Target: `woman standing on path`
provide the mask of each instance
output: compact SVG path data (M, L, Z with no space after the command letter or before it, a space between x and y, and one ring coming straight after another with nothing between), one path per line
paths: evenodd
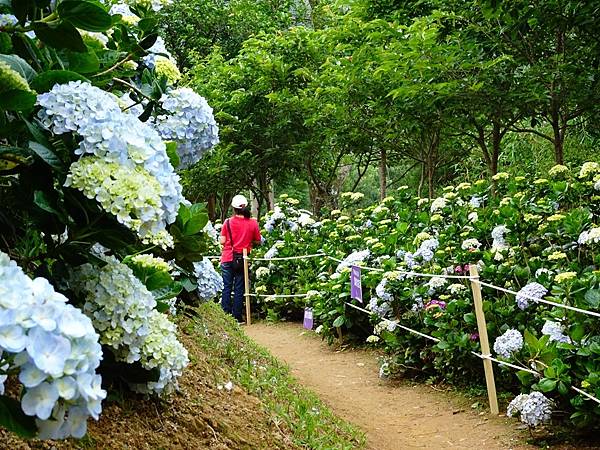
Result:
M220 242L223 246L221 258L221 268L224 285L222 296L221 306L225 312L232 315L238 322L242 322L242 311L244 291L243 256L243 252L245 248L249 254L253 245L260 245L261 237L257 221L252 219L247 200L243 195L235 195L232 200L234 215L225 221L221 229ZM233 289L233 305L231 299L232 287Z

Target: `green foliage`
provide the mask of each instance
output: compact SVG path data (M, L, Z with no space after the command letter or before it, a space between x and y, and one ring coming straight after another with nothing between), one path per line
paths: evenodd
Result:
M363 196L349 193L342 194L342 208L316 223L300 216L291 199L284 196L275 213L266 217L267 239L265 250L277 249L277 257L321 253L340 259L368 249L368 256L356 264L376 268L362 270L363 305L350 299L349 269L326 257L289 261L255 262L251 270L256 274L255 289L260 295L308 293L307 298L262 297L256 306L270 317L297 318L306 306L312 308L319 333L330 342L340 338L378 343L389 353L382 374L403 374L436 379L460 385L483 382L482 366L470 352L481 352L470 284L464 280L413 277L403 271L461 275L468 273L466 265L477 264L481 278L488 283L516 291L535 281L548 289L547 300L594 311L600 306L598 240L600 213L600 165L588 162L580 169L555 166L542 179L499 173L490 184L484 181L445 187L443 195L433 201L413 196L407 188L400 188L379 204L356 208ZM575 426L593 428L600 412L597 405L571 389L571 385L597 396L600 366L599 326L595 317L531 301L524 304L498 290L483 288L484 308L491 345L508 330L516 330L523 336L524 346L512 354L509 361L537 371L540 376L499 366L495 377L502 391L539 390L554 400L558 410L568 411ZM439 339L437 344L394 326L395 322ZM371 317L348 306L346 301L372 310ZM421 247L434 239L435 243L429 254ZM494 357L506 358L494 349Z

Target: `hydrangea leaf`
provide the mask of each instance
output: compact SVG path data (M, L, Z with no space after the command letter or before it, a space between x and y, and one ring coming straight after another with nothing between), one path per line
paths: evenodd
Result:
M60 2L57 8L57 12L61 18L68 21L76 27L85 30L95 32L105 31L112 27L112 18L106 10L97 4L85 1L77 0L68 0Z
M64 22L56 26L51 26L45 23L34 22L33 27L37 37L46 44L57 49L67 49L79 52L84 52L88 51L87 47L84 42L80 34L72 24Z
M42 73L36 76L31 83L31 87L39 93L49 92L56 84L64 84L71 81L75 81L79 80L84 81L88 81L86 78L76 72L64 70L50 70Z
M204 229L209 220L208 214L204 213L200 213L198 214L194 214L190 219L185 225L183 230L185 235L190 236L198 233Z
M43 145L33 141L29 141L29 148L35 152L39 157L49 165L55 169L61 171L65 169L62 162L58 156L54 152Z
M93 73L98 71L100 67L100 61L95 51L90 50L87 52L74 52L70 51L66 54L69 65L69 69L72 71L84 74ZM78 78L66 81L71 81L79 79L86 80L83 78Z
M36 71L23 59L17 55L9 54L0 54L0 62L3 62L9 66L15 71L20 74L23 78L29 82L37 75Z
M172 166L176 169L180 164L180 159L178 154L177 151L178 144L177 143L173 141L168 141L170 142L166 142L166 151Z
M32 109L35 104L37 96L35 92L20 90L11 90L3 93L0 97L0 109L8 111L27 111Z
M586 293L584 297L589 306L595 309L600 305L600 289L591 289L586 292Z
M37 430L35 419L24 414L18 401L14 399L4 396L0 396L0 425L8 430L13 432L21 437L27 438L31 438L35 437Z
M11 170L23 164L31 164L31 156L30 152L23 148L7 146L0 146L0 172L5 171Z

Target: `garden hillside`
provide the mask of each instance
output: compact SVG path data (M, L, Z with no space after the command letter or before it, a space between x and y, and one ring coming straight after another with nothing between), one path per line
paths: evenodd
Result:
M522 421L532 427L549 421L568 422L580 428L596 428L600 411L600 259L600 164L591 161L573 169L560 165L553 167L544 178L518 177L505 172L496 174L491 182L481 181L444 187L442 196L432 199L415 197L403 186L379 203L363 209L355 207L363 194L342 193L343 209L330 211L330 217L318 220L296 208L297 200L284 195L274 210L265 217L266 247L253 264L256 305L268 319L300 319L305 307L311 308L317 332L329 341L342 338L383 348L388 353L379 370L382 377L401 375L444 381L464 387L484 383L482 364L472 352L482 354L469 277L470 267L476 267L483 287L483 309L496 366L496 383L500 392L512 392L515 397L508 409L508 415L519 415ZM362 302L350 297L350 271L352 266L362 267ZM285 259L301 255L313 255L305 259Z
M84 448L113 449L131 448L140 449L172 448L193 449L266 449L334 448L341 449L361 448L364 439L358 431L333 416L317 398L290 378L288 370L261 348L248 339L233 320L225 316L217 305L207 303L196 309L188 309L178 320L181 340L189 351L190 365L180 382L180 391L167 399L149 401L142 396L136 397L116 393L106 402L104 414L98 422L92 422L85 438L81 440L54 441L22 440L0 429L0 449L33 449L50 448L63 449Z

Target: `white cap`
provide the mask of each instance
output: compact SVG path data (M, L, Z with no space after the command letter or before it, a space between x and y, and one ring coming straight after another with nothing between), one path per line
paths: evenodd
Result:
M248 202L245 196L239 194L234 196L231 203L233 208L242 208L246 206L247 206Z

